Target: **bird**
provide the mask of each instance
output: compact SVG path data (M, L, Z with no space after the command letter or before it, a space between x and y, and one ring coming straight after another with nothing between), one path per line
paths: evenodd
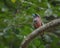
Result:
M35 29L36 29L42 26L43 24L41 17L37 14L33 14L33 25ZM43 38L44 32L42 32L41 34L40 32L41 39L44 40L44 36Z
M49 48L50 46L50 44L52 41L50 36L46 34L43 33L45 32L41 32L38 37L40 41L42 41L44 45L45 48ZM41 15L35 14L33 14L33 25L35 29L36 29L44 25L44 24L40 16Z
M33 14L33 25L35 29L36 29L43 25L41 18L38 14Z

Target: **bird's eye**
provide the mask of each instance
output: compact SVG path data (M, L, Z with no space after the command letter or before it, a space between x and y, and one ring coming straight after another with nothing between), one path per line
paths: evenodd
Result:
M37 21L35 19L34 24L37 24Z

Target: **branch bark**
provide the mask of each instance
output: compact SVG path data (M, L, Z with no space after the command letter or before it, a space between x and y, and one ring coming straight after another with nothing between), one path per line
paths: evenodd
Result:
M26 37L22 42L20 48L27 48L29 43L36 37L39 35L41 34L39 33L46 31L51 28L53 28L59 25L60 25L60 19L56 19L42 26L35 30Z

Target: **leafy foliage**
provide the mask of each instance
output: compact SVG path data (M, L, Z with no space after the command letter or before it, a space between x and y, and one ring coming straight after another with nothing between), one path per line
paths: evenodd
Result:
M20 45L23 39L30 33L34 30L32 23L33 23L32 18L33 20L32 15L32 14L36 13L40 14L41 17L44 23L46 23L50 21L51 21L49 17L51 15L57 16L59 19L60 15L60 6L56 3L53 4L51 3L55 1L56 2L55 0L54 1L50 0L0 0L0 48L19 48ZM46 46L44 45L48 44L48 42L44 41L43 41L38 37L36 38L30 43L29 48L45 48ZM50 43L49 42L51 48L60 48L60 43L59 45L60 38L53 35L50 35L49 38L52 38L53 42L52 40L52 43ZM43 18L47 16L48 16L48 20L45 19L47 18ZM47 35L48 36L46 32L45 35ZM46 38L48 39L47 36ZM57 2L59 2L58 0ZM59 28L58 30L60 30ZM56 4L58 5L55 5ZM60 31L59 32L60 34Z

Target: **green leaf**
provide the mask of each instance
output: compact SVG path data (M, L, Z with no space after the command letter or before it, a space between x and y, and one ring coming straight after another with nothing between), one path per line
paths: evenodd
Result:
M11 0L11 2L15 3L17 1L15 0Z

